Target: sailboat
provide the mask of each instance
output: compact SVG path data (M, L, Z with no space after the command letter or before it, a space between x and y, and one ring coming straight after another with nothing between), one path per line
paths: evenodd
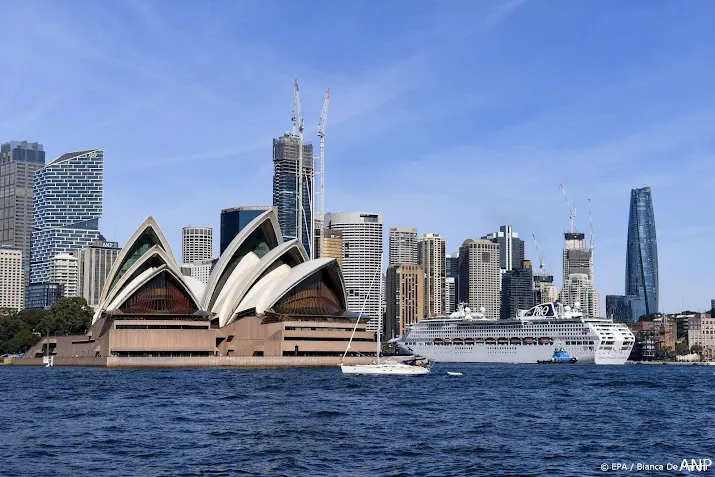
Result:
M363 312L375 279L380 273L382 261L382 253L381 255L379 265L375 276L372 281L369 291L355 324L351 337L344 353L341 359L340 367L343 374L378 375L409 375L409 376L430 374L430 370L428 366L417 365L417 358L413 356L395 357L388 360L381 360L381 326L378 326L377 337L376 361L371 364L353 365L345 365L343 361L349 350L361 316ZM380 302L382 299L381 280L380 282Z

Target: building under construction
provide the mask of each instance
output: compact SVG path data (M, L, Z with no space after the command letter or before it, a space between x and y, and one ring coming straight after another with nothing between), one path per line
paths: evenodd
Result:
M286 242L298 237L298 179L297 175L300 161L299 153L302 141L299 136L287 133L282 136L273 140L273 160L274 164L273 187L273 205L278 208L278 219L283 238ZM301 217L302 227L302 234L301 241L306 251L310 254L312 247L310 237L313 218L313 195L314 173L313 148L312 144L302 144L302 158L303 170L302 191L303 212Z

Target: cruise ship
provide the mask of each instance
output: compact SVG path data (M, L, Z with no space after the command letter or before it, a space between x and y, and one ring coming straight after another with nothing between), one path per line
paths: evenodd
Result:
M556 346L562 348L582 364L624 364L628 358L635 341L634 336L625 324L615 323L611 320L599 318L589 318L583 315L578 302L572 307L556 302L541 304L520 313L518 317L510 319L488 319L483 312L473 312L462 303L457 311L448 316L423 319L407 330L396 342L400 351L425 357L438 362L493 363L537 363L537 361L550 359Z

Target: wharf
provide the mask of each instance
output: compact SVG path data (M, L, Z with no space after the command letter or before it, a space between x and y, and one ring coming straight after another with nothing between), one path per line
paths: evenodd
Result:
M67 358L53 357L53 366L88 366L111 367L320 367L337 366L340 362L340 356L242 356L212 357L84 357ZM13 358L5 360L4 365L21 366L44 366L42 358ZM346 357L344 363L349 365L358 364L368 364L374 362L374 357Z

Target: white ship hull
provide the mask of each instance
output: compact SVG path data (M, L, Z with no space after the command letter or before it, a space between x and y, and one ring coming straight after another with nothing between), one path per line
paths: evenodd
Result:
M417 344L407 346L400 342L399 346L403 351L423 356L437 362L452 363L494 363L533 364L543 360L550 360L554 351L554 346L542 345L507 345L503 346L497 345L474 345L428 346L424 344ZM584 346L569 346L563 345L563 349L572 356L577 358L579 364L624 364L630 355L630 347L625 350L612 350L596 351L584 350Z
M456 313L449 317L425 319L417 323L398 340L397 344L401 351L425 357L435 362L468 363L534 363L550 360L556 347L561 348L583 364L625 364L636 340L626 325L607 320L584 318L581 314L568 311L560 315L558 304L544 304L533 308L528 314L509 320L489 320L478 315L476 319L467 313Z

